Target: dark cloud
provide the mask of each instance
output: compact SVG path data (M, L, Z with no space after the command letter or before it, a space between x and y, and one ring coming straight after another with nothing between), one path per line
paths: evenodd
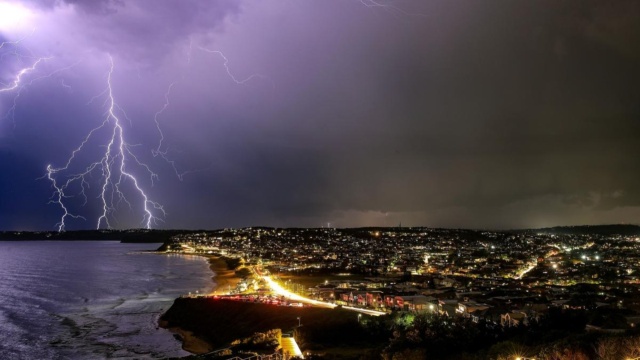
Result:
M102 121L102 102L86 103L103 89L107 64L101 53L111 52L117 62L113 80L116 97L131 119L126 128L137 155L161 175L152 188L149 179L140 180L154 198L164 204L168 212L165 227L202 228L257 225L316 226L329 222L341 226L372 225L411 225L503 228L632 221L640 214L640 193L637 188L640 123L638 58L640 39L637 2L475 2L397 1L394 8L367 7L357 0L336 2L226 1L155 2L67 1L76 10L57 26L80 32L73 41L60 37L59 53L79 54L86 48L98 52L71 72L61 72L34 85L19 100L15 134L5 131L0 153L29 154L36 169L50 162L61 164L90 128ZM158 117L164 136L162 145L180 172L194 169L179 182L170 165L151 154L161 137L152 118L164 104L166 91L173 82L169 105ZM43 207L34 227L49 228L58 211L55 206ZM27 134L49 127L53 118L60 126L35 147ZM3 162L0 178L10 182L16 161ZM132 212L120 216L120 226L135 226L140 220ZM40 193L29 200L48 198L48 189L36 187ZM92 227L94 222L76 221L74 227ZM25 184L10 190L19 193L33 188ZM72 90L60 87L62 79L73 86ZM259 74L242 85L235 81ZM0 218L0 227L16 226ZM6 107L12 98L1 98ZM201 51L201 47L223 53Z
M118 9L123 8L125 5L124 1L120 0L96 0L92 1L74 0L63 0L64 3L70 4L76 7L82 11L90 14L107 15L113 14L118 12Z
M200 36L217 32L225 19L238 13L240 2L231 0L220 0L212 1L198 0L178 2L174 1L159 1L137 0L130 1L108 0L85 1L81 0L65 0L56 3L44 2L43 7L54 14L55 10L70 6L77 15L70 20L74 23L72 28L66 30L65 36L82 37L89 42L83 45L92 50L107 52L138 63L158 65L170 52L189 46L192 36Z

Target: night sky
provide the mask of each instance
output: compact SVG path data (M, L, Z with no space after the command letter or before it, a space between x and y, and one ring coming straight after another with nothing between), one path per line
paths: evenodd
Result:
M0 1L0 92L0 230L57 230L66 207L65 229L127 228L208 228L258 226L416 226L500 229L584 224L639 223L640 207L640 1L262 0L141 1L106 0ZM46 174L49 165L56 185L68 184L61 199ZM109 81L115 105L110 113Z

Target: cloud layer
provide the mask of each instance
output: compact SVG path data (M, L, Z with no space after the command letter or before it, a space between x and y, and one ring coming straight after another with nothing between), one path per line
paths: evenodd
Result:
M127 115L125 130L137 156L160 175L154 183L142 171L138 174L148 194L168 210L163 228L211 228L231 226L319 226L328 222L337 226L390 225L503 228L602 223L638 222L640 195L637 184L640 129L638 100L640 26L632 15L640 9L635 1L562 3L542 1L529 4L496 2L393 1L382 7L365 1L111 1L21 2L33 12L32 23L1 31L6 42L26 37L16 48L21 56L4 55L0 81L7 83L15 69L30 64L31 56L53 56L26 79L34 81L20 92L0 93L0 109L3 113L16 106L0 123L0 229L51 229L59 219L60 207L47 204L52 188L41 178L48 164L62 165L85 135L105 118L102 99L90 101L105 89L110 53L115 63L113 78L114 96ZM92 195L84 206L80 198L68 198L70 206L88 220L73 220L68 228L93 228L101 206ZM139 227L139 208L114 213L116 227ZM175 167L153 153L154 148L164 150Z

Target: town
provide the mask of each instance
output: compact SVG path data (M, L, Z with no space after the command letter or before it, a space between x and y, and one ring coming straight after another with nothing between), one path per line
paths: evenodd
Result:
M584 330L618 335L633 330L640 321L640 299L638 271L640 256L640 237L636 234L607 234L571 232L528 231L506 232L397 227L387 228L337 229L333 228L298 229L253 228L217 230L179 235L166 245L166 251L191 254L219 254L249 270L235 288L223 292L246 300L262 298L268 294L281 295L276 302L298 305L305 300L360 311L369 311L368 316L396 312L429 313L502 328L524 327L537 322L553 310L579 310L586 314ZM257 275L269 274L275 286ZM297 296L288 300L282 296Z
M445 299L470 299L458 303L465 308L461 312L470 316L482 308L486 310L497 307L511 309L535 316L531 306L518 309L517 304L546 303L550 305L581 307L612 305L617 307L637 305L632 300L638 293L640 254L640 236L557 235L524 233L518 234L461 230L415 229L358 230L320 229L278 229L248 228L176 236L170 251L189 253L216 253L266 268L275 273L314 275L321 280L323 275L336 275L330 281L320 280L315 288L299 288L295 291L318 299L334 301L338 304L364 306L379 309L423 310L438 304L444 312L452 308L441 303L452 304L459 313L462 308ZM580 301L574 301L582 288L590 297L580 294ZM242 290L246 290L246 283L241 283Z

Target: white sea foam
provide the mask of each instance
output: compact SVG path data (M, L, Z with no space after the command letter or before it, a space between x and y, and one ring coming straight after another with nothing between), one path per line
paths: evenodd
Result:
M127 359L178 357L186 354L170 332L158 327L157 321L161 313L169 308L176 297L193 291L208 292L213 286L207 261L202 258L141 253L137 250L153 250L158 244L122 244L115 242L0 242L0 353L7 354L13 359L97 359L117 357Z

